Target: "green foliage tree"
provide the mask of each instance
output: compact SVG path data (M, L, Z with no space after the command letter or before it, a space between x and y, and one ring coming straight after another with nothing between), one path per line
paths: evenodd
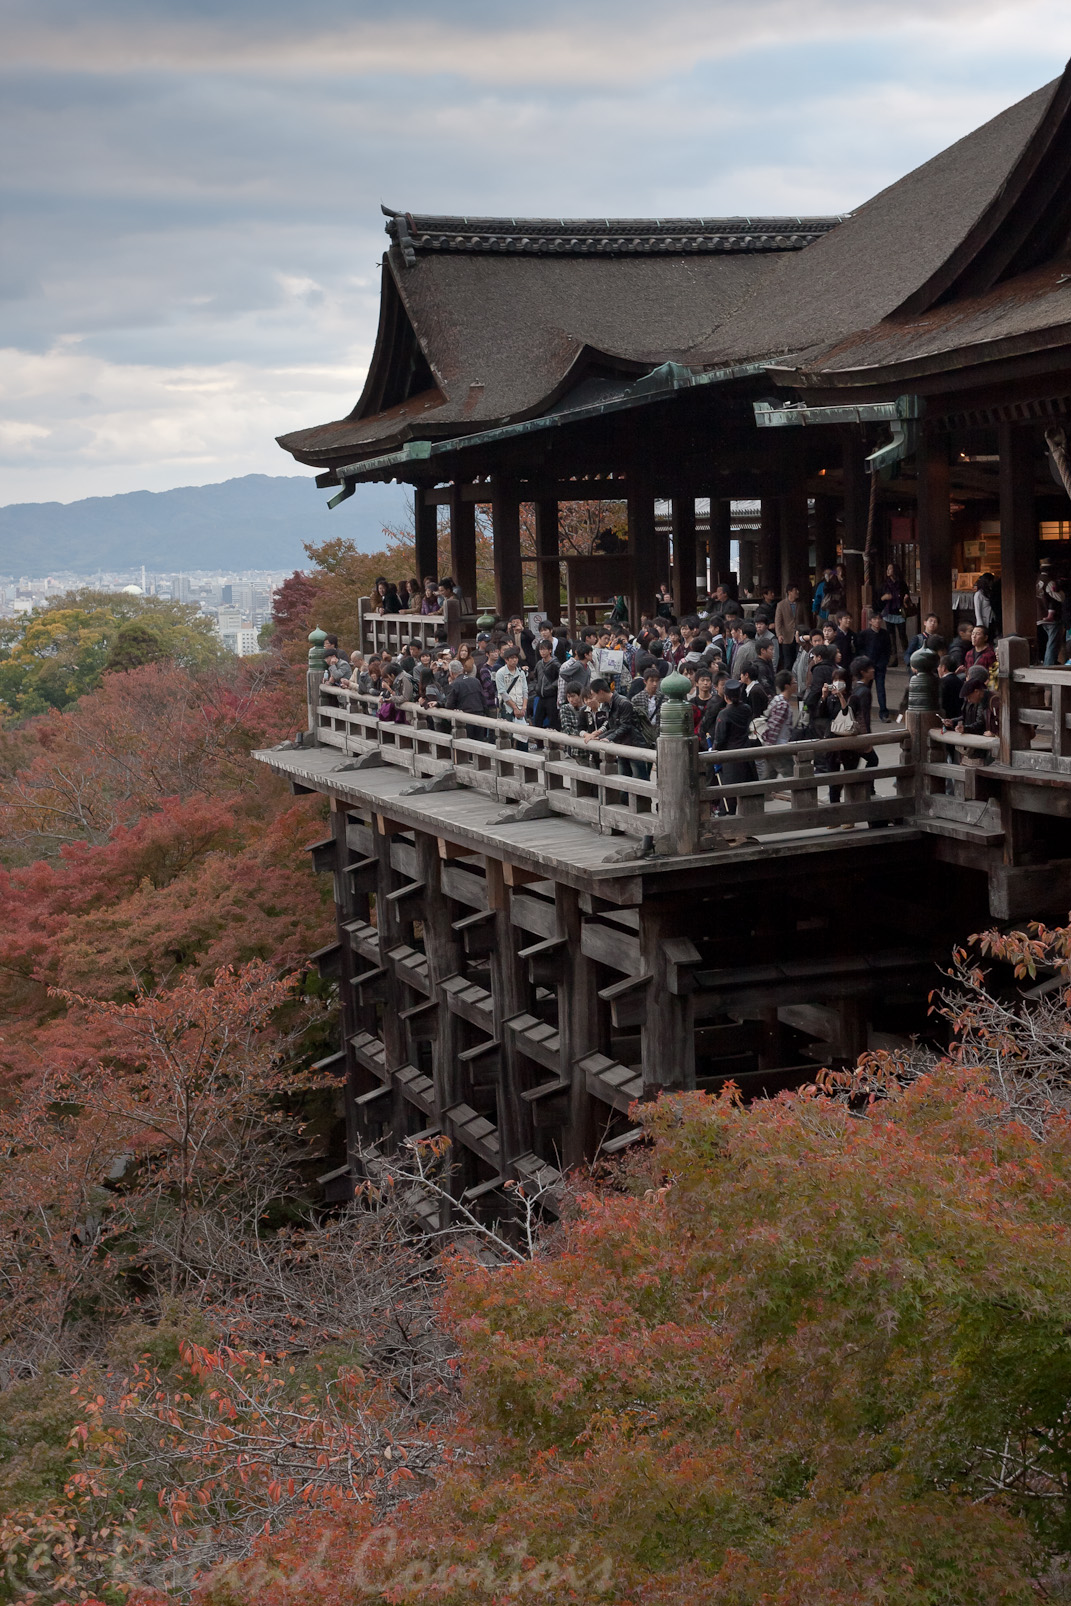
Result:
M105 671L166 659L185 669L200 669L223 660L225 652L211 621L192 605L156 598L104 593L85 589L51 600L45 606L0 626L0 710L22 718L56 709L64 709L98 685Z
M104 672L122 672L160 661L166 654L160 634L140 620L131 620L121 625L111 643L104 667Z

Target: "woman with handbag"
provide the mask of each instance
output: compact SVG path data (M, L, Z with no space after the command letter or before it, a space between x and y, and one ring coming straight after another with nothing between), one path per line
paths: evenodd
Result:
M850 667L851 685L849 690L838 682L833 683L839 708L830 722L830 734L834 736L858 736L871 734L873 664L865 656L853 659ZM877 753L871 748L847 750L831 754L831 769L838 768L845 772L858 769L862 764L871 769L877 765ZM841 799L841 787L830 787L830 801L837 804ZM868 793L872 794L874 783L868 782ZM853 828L848 821L844 828Z

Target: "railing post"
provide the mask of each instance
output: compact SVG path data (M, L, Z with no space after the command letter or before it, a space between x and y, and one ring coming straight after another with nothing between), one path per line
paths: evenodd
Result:
M1019 721L1020 708L1024 700L1022 688L1015 681L1014 674L1017 669L1028 667L1030 659L1030 646L1026 638L1008 635L997 642L999 714L1000 759L1001 765L1012 766L1014 751L1029 748L1032 732Z
M360 653L366 656L369 652L369 644L365 638L365 617L366 607L370 602L371 598L359 597L357 603L358 644Z
M668 843L672 852L679 854L695 854L699 844L699 781L698 746L691 707L684 700L691 688L687 677L674 673L664 679L661 688L666 698L660 712L656 755L659 821L658 835Z
M914 776L915 814L921 814L921 799L934 788L925 772L924 766L931 760L929 732L941 724L940 714L925 708L909 707L905 715L905 724L910 740L910 750L915 770ZM917 674L912 679L920 678Z
M307 682L308 730L312 739L308 745L315 745L318 727L319 688L322 682L325 665L323 647L326 640L326 633L317 627L307 636L310 643L308 655Z

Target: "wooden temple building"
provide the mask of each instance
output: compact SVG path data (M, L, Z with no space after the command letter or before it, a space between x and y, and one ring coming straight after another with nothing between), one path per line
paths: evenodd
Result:
M398 480L415 490L418 573L434 573L440 509L448 507L452 572L475 605L475 507L492 509L496 613L521 610L524 582L519 508L534 506L538 605L553 620L561 609L558 503L593 498L627 502L628 548L591 575L595 590L624 592L637 620L670 576L680 614L695 609L697 580L728 576L731 502L758 501L760 526L740 543L740 581L806 588L823 567L842 561L857 617L890 559L950 631L955 597L986 569L1000 580L1000 738L949 739L934 719L930 675L919 676L908 723L880 732L877 788L847 784L839 801L822 776L823 743L793 743L793 776L739 787L736 822L715 817L712 764L670 708L651 780L619 777L612 750L594 767L559 733L537 733L526 752L499 723L412 712L410 726L384 728L357 695L310 686L309 732L299 746L258 755L295 786L330 798L332 829L313 859L335 875L339 943L320 960L339 976L344 1030L334 1065L345 1082L349 1139L444 1131L463 1160L458 1187L499 1204L508 1179L551 1188L562 1168L632 1140L629 1104L664 1087L718 1087L731 1077L749 1094L797 1084L819 1064L926 1030L926 995L951 944L987 921L1066 916L1071 899L1071 670L1034 667L1038 562L1071 574L1071 70L844 217L552 221L388 214L378 338L363 396L347 418L280 437L341 503L363 482Z

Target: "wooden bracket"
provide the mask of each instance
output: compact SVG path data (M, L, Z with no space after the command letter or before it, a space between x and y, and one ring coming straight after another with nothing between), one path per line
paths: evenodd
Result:
M545 873L530 871L503 860L502 867L502 875L506 885L515 888L543 881L548 879Z
M437 837L439 859L444 861L448 860L468 858L473 856L474 850L470 848L451 842L442 837Z

